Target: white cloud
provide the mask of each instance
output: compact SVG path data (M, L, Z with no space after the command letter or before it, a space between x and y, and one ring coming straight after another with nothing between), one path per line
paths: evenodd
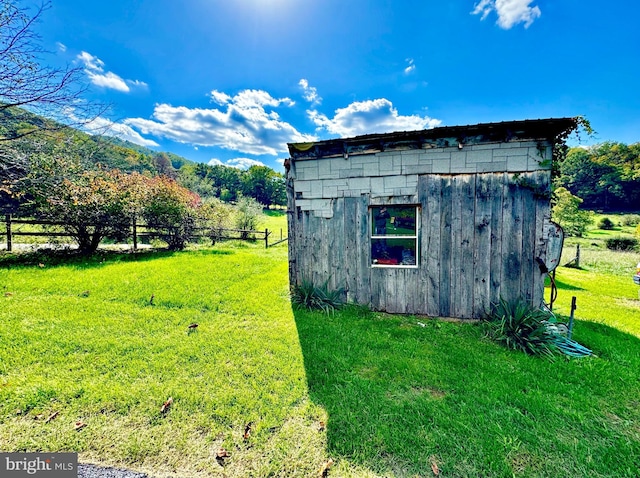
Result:
M322 103L322 98L318 95L316 87L310 87L307 79L300 79L299 84L303 91L303 98L314 105Z
M407 58L406 60L408 64L408 65L404 70L404 74L407 75L411 74L414 70L415 72L416 67L414 63L414 59L412 58Z
M145 82L138 80L126 80L126 83L135 87L147 88L148 86L149 85Z
M144 133L167 138L178 142L202 146L215 146L255 155L276 155L280 152L287 151L287 142L305 142L317 140L316 136L300 133L293 125L281 120L274 108L284 106L289 107L295 104L290 98L274 98L267 92L260 90L244 90L232 97L215 90L211 92L211 99L224 108L190 108L183 106L174 107L168 104L156 104L152 119L132 118L124 122Z
M482 0L475 5L472 14L481 14L481 20L483 20L494 10L498 16L497 24L504 29L509 29L519 23L524 23L524 27L527 28L533 23L533 21L541 16L541 9L537 6L530 6L533 0Z
M98 58L83 50L77 57L84 65L84 70L90 80L94 85L127 93L131 91L130 85L134 87L147 87L147 84L138 80L126 80L111 71L104 71L104 62Z
M59 51L62 52L66 52L67 48L64 44L60 42L56 42L56 45Z
M248 158L236 158L228 160L224 162L216 158L212 158L207 164L214 166L218 165L222 166L233 167L239 169L247 170L252 166L265 166L265 164L257 160L252 159Z
M231 101L231 97L228 95L222 92L220 92L216 90L212 90L210 94L212 101L220 105L225 105Z
M382 98L380 99L355 102L344 108L337 109L332 119L314 110L307 111L310 118L318 128L343 137L357 136L365 134L415 130L432 128L440 124L441 120L419 115L401 116L389 100Z
M160 145L157 142L143 137L137 132L127 125L122 123L117 123L102 117L98 117L93 120L83 128L90 134L97 134L115 137L124 140L129 141L142 146L149 147L156 147Z

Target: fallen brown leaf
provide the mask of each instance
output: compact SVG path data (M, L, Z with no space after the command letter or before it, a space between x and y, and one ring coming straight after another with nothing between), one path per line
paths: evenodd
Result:
M163 404L160 410L160 413L166 413L169 409L173 402L173 398L171 397L169 397Z
M431 458L431 468L434 475L435 476L439 476L440 472L439 468L434 458Z
M80 421L77 421L74 426L74 429L77 431L87 426L87 424Z
M44 414L39 414L34 417L34 420L41 420L45 418Z
M14 296L13 295L13 293L9 292L5 292L4 295L6 297Z
M326 428L326 425L324 421L320 421L319 423L318 430L319 432L323 432Z
M319 476L323 478L327 477L329 473L329 469L330 469L334 462L331 458L327 462L322 465L319 471Z

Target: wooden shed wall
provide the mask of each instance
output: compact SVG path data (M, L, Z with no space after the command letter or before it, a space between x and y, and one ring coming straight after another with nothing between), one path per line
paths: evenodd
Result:
M331 199L332 217L320 217L296 207L294 181L289 179L289 248L291 284L299 284L303 280L309 280L316 284L327 282L331 289L343 288L348 301L368 305L374 309L395 313L411 313L442 317L481 318L500 297L508 300L522 298L537 306L543 299L543 275L536 261L536 256L544 260L545 244L544 229L550 218L549 199L540 191L548 191L550 176L549 171L536 171L517 174L510 173L443 174L424 174L418 176L417 195L389 198L373 197L369 194ZM420 206L419 259L417 268L371 267L369 209L370 205L391 204L415 204Z

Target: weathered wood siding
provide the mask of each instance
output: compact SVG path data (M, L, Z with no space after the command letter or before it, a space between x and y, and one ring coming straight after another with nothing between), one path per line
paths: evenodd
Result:
M543 192L548 190L550 175L548 169L518 173L494 172L463 174L417 174L417 184L409 186L405 183L398 195L385 197L373 196L366 186L354 194L326 199L322 214L315 214L299 204L302 193L296 190L295 180L288 180L290 280L292 285L308 279L319 285L326 281L332 289L344 288L346 300L393 313L411 313L445 317L481 318L500 297L509 300L522 298L538 306L543 298L543 276L535 258L544 259L545 247L544 224L549 222L549 199ZM371 267L369 207L381 204L419 205L418 268Z

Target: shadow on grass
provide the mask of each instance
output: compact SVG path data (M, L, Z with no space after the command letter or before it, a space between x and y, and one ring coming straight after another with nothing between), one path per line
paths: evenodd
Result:
M0 254L0 268L23 267L42 267L73 266L79 269L84 269L100 267L117 262L141 262L166 258L183 253L191 253L203 255L225 255L232 254L232 251L211 249L179 252L166 250L151 249L139 250L135 252L127 251L100 250L89 256L82 254L75 250L42 249L37 251L16 253L6 253Z
M575 286L556 278L555 283L558 290L577 291L585 290L584 288Z
M600 436L612 426L605 417L581 427L569 426L576 416L602 417L602 403L610 404L609 414L640 417L637 402L640 385L635 375L640 363L640 339L605 325L581 321L575 325L576 339L596 353L599 358L548 361L505 349L486 339L481 325L449 323L418 318L349 311L328 315L303 311L294 311L304 362L310 398L327 412L327 452L334 458L344 459L384 476L432 476L431 462L436 462L446 476L512 476L518 469L510 444L518 444L519 456L530 464L525 467L536 476L552 476L560 466L567 471L567 476L577 476L588 465L598 472L624 475L624 469L635 460L637 443L629 444L622 424L619 431L622 437L616 445L619 455L595 465L589 464L590 448L598 448L598 456L605 455L608 445L600 445ZM590 438L576 452L575 443L582 443L585 435ZM626 389L612 386L616 383L626 383Z

